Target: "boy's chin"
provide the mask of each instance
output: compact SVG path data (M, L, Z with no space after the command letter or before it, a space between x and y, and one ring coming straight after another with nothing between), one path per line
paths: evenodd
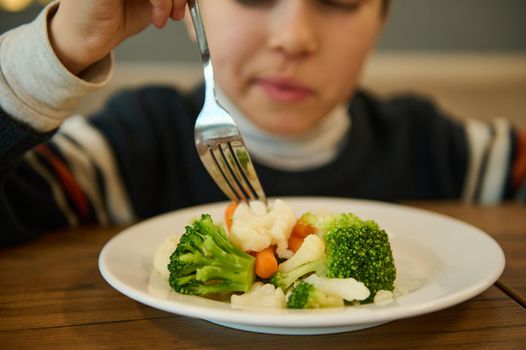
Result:
M264 120L255 121L255 123L261 130L266 132L277 136L288 137L300 136L310 131L314 127L315 123L308 123L304 120L298 120L298 118L291 117L287 116L281 117L276 117L271 120L268 119Z

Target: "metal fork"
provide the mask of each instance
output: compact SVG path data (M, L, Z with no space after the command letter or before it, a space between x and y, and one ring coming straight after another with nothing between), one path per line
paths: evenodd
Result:
M257 200L266 201L266 197L244 143L243 139L233 118L220 104L217 98L215 90L213 69L206 37L197 0L187 0L196 34L204 72L205 90L205 100L195 124L195 140L197 151L206 169L223 192L234 202Z

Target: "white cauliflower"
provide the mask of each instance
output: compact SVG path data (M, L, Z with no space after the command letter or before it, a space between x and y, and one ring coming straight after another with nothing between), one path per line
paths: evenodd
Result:
M296 221L295 211L282 200L276 199L272 209L268 211L266 205L259 201L252 201L249 206L244 203L239 204L234 213L232 220L232 226L230 230L230 239L236 246L245 251L251 251L258 252L272 245L277 245L277 255L281 258L289 258L293 254L288 248L288 240Z
M394 296L393 292L386 290L380 290L378 291L377 291L374 297L374 303L378 305L385 305L390 303L394 300Z
M175 250L179 242L179 235L174 235L168 237L159 245L154 254L153 261L153 267L165 280L169 280L170 274L167 267L170 261L170 257Z
M354 278L332 278L320 277L314 274L313 274L303 280L306 282L314 285L317 290L329 294L336 295L348 301L359 300L359 301L367 299L371 293L366 286L361 282L356 281Z
M325 250L325 246L323 242L317 235L311 234L306 237L300 247L293 256L279 265L279 271L283 272L287 272L295 269L300 266L310 262L315 261L323 257Z
M276 288L271 284L264 284L261 282L256 282L249 292L239 295L233 294L231 297L231 304L232 308L243 309L257 308L264 309L281 309L286 307L285 296L283 292L280 288Z

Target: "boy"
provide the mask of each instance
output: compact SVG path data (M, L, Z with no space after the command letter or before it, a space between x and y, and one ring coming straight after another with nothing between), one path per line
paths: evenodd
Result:
M304 195L340 196L381 200L460 198L467 200L496 201L516 195L524 178L525 139L505 121L497 121L493 128L477 123L465 127L442 116L431 104L406 97L383 103L357 88L360 71L384 25L388 0L204 0L201 5L218 85L229 108L239 110L238 123L267 196ZM94 222L102 224L128 222L183 207L226 199L203 168L195 150L192 127L203 100L203 88L186 95L167 87L153 87L125 92L113 98L103 110L89 118L75 117L65 120L81 96L104 85L111 75L111 50L128 37L142 30L151 23L160 28L170 19L183 19L185 1L173 0L63 0L47 7L35 22L7 33L0 39L0 228L0 244L20 242L41 232L63 226Z

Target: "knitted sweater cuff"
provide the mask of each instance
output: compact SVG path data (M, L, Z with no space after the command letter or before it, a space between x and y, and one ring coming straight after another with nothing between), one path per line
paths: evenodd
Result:
M10 116L40 132L48 132L58 127L65 118L70 115L77 106L80 97L107 84L110 79L113 68L113 58L111 54L94 64L84 71L80 77L74 75L65 68L53 51L48 35L48 17L54 14L58 6L58 2L54 2L45 8L42 12L33 22L9 31L0 38L0 103L3 110Z

